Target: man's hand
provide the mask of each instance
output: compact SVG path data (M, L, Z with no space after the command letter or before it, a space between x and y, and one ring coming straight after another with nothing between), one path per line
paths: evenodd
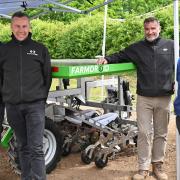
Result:
M96 63L99 64L108 64L108 61L104 58L102 57L98 59Z

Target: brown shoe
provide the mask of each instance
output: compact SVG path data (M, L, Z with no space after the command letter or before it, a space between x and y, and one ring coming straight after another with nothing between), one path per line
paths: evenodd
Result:
M147 170L139 170L137 174L134 175L132 179L135 180L142 180L147 179L145 178L149 176L149 171Z
M168 176L164 173L162 167L163 163L161 162L154 162L156 163L152 163L153 172L157 178L159 180L168 180Z

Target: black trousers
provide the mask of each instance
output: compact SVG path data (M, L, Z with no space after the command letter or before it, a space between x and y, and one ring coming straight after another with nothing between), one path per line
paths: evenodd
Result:
M5 107L4 103L0 103L0 140L1 138L1 134L3 130L3 128L2 124L4 119L4 115Z
M30 103L26 103L15 105L9 104L5 104L7 113L7 119L9 124L13 129L15 133L17 139L19 155L21 168L21 179L24 180L46 180L45 163L43 149L43 139L45 123L45 102L43 101L38 101L36 102Z

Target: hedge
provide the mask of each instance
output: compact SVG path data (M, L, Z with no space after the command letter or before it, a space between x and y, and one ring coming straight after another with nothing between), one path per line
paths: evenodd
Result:
M101 52L103 33L103 14L99 14L92 16L87 16L71 23L72 24L63 24L62 22L54 21L55 22L44 21L37 19L32 21L32 25L33 39L43 43L47 46L50 52L52 58L93 58L97 55L101 55L103 53ZM106 54L110 54L116 52L134 42L139 40L143 38L143 19L146 17L133 17L129 16L124 22L108 20L107 25L107 33L106 50ZM162 27L162 36L166 38L173 38L173 13L172 8L168 8L161 11L155 15L160 19ZM0 41L7 42L10 38L11 32L9 26L0 24Z

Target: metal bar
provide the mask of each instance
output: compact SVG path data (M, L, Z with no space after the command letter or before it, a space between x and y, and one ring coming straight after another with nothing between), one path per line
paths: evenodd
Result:
M37 7L33 6L35 7L31 6L33 7L28 7L28 9L39 9L46 10L45 14L46 13L49 13L49 11L54 12L52 11L61 12L67 12L78 13L80 12L75 12L72 10L61 9L55 8L51 8L41 7ZM40 15L39 13L37 16ZM33 18L34 18L34 17L33 16Z
M84 65L88 64L89 65L94 64L95 66L97 59L53 59L52 58L51 63L53 66L58 65Z
M9 146L9 142L12 136L13 132L12 128L10 127L9 127L3 137L2 137L0 145L5 148L8 148Z
M110 103L102 103L96 102L86 101L85 105L84 103L85 106L98 107L104 109L106 109L116 111L130 111L128 112L132 111L132 107L130 106L126 106L118 105Z
M103 39L102 52L102 56L105 57L106 45L106 32L107 18L108 5L105 5L104 16L104 22L103 35ZM107 0L104 1L107 2Z
M60 3L55 2L51 0L45 0L45 1L59 6L64 8L69 9L75 12L81 13L82 11L78 9L68 6L65 5Z
M62 90L50 91L48 97L49 98L56 98L62 96L68 96L72 95L81 94L81 90L82 92L81 88L78 88L74 89L70 89Z
M89 10L82 11L82 13L86 14L101 7L110 3L114 1L115 0L107 0L107 1L94 7L87 9Z
M114 85L114 81L113 83L114 79L110 78L112 79L105 79L103 83L102 82L101 80L86 82L87 88L87 89L95 87L105 86L110 85ZM118 83L116 79L116 81L116 86Z
M120 64L115 64L97 65L88 65L74 66L52 65L52 76L55 78L76 78L93 76L100 75L108 75L127 71L136 69L135 68L135 65L131 63L124 63Z
M11 16L6 15L4 14L0 14L1 17L4 18L11 19Z
M103 37L102 52L102 56L105 57L106 45L106 31L107 19L107 15L108 5L105 5L104 12L104 24L103 33ZM103 100L104 92L104 88L102 85L101 90L101 97ZM104 75L101 76L102 84L104 80ZM107 2L107 0L104 1Z

